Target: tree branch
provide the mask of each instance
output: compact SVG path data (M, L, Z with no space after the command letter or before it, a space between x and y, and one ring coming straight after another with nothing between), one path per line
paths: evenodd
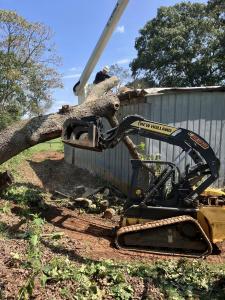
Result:
M0 164L1 164L26 149L35 145L61 136L63 125L66 121L78 120L84 117L91 116L97 116L106 118L112 126L118 126L118 121L114 113L119 109L120 105L118 97L112 93L108 91L118 83L118 79L116 77L112 77L99 84L94 86L86 101L79 105L69 107L56 113L37 117L24 121L19 121L0 132ZM139 156L135 146L129 137L125 137L124 142L133 158L139 158Z
M123 141L126 146L127 147L130 154L133 159L140 159L141 157L137 150L136 146L132 141L130 137L126 136L123 139ZM111 126L114 127L119 125L118 119L117 119L115 115L113 116L108 117L108 120Z

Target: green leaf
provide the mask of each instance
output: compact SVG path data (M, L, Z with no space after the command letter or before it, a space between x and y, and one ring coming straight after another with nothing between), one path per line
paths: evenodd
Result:
M43 273L42 274L40 277L41 284L44 288L45 287L47 280L48 282L49 277L47 276Z
M64 234L64 232L56 232L52 234L51 237L52 239L57 240L62 238Z
M35 234L31 236L30 240L32 245L35 246L38 244L38 236Z

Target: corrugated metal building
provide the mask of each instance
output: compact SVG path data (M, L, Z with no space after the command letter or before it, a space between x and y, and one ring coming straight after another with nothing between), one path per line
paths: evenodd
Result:
M120 94L121 106L118 115L119 121L125 116L133 114L138 114L149 120L163 123L177 127L187 128L197 133L208 141L214 150L221 162L220 178L215 185L225 186L225 88L221 87L203 87L201 88L154 88L142 90L128 91ZM130 157L127 148L121 143L113 149L107 150L101 153L78 149L65 145L65 160L82 168L85 168L115 185L126 192L130 181L131 172L130 163ZM173 161L180 152L180 149L162 142L155 141L136 136L131 136L135 144L145 143L145 154L151 156L160 155L161 160ZM185 157L181 162L181 169L189 158ZM110 128L105 121L106 129Z

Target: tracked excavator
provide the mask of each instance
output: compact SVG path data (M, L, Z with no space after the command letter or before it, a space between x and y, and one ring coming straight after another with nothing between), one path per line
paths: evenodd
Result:
M62 138L65 143L75 147L97 151L102 151L114 147L127 135L140 135L147 138L165 142L180 147L181 152L173 162L154 160L131 160L133 173L130 184L130 188L120 224L116 229L115 243L118 248L161 254L165 254L195 257L204 257L217 250L217 245L225 239L225 191L209 187L218 178L220 163L210 145L199 135L186 129L174 127L147 120L140 116L135 115L127 117L116 127L104 133L102 119L95 117L88 117L78 121L65 123ZM73 91L78 97L80 104L83 100L84 87L120 18L130 0L118 0L114 9L85 67L79 80L74 86ZM191 160L192 164L187 163L184 169L180 168L182 159L187 162L187 155Z
M133 173L130 184L130 188L120 223L116 230L115 243L118 248L160 254L196 257L204 257L218 250L217 244L225 240L225 191L209 187L218 178L220 163L213 150L207 142L199 135L189 130L147 120L137 115L131 115L124 118L118 126L104 133L102 119L97 117L87 117L64 126L62 141L74 147L96 151L103 151L114 147L127 135L139 135L143 137L160 141L180 147L180 153L173 162L154 160L131 160ZM183 158L186 162L189 155L191 164L187 164L183 170L179 167Z

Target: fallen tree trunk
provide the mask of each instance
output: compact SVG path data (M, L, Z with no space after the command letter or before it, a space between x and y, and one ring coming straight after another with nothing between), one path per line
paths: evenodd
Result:
M119 124L115 116L116 111L120 108L120 103L118 97L112 93L108 91L118 84L118 80L116 77L112 77L104 81L94 86L94 87L86 99L82 104L75 106L65 106L57 113L35 117L31 119L17 122L0 132L0 164L3 163L24 150L38 144L61 136L63 125L66 120L71 119L76 119L78 120L84 117L91 116L97 116L106 118L113 127ZM133 158L138 158L139 155L135 147L129 137L124 138L124 142L127 146L130 153Z

